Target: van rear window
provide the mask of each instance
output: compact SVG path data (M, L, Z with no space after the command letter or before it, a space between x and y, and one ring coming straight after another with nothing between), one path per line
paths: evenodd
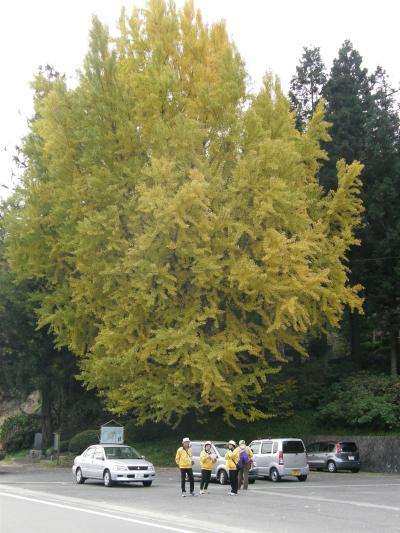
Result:
M357 451L357 447L355 443L353 442L341 442L339 443L341 447L343 452L355 452Z
M286 440L288 441L283 441L283 453L289 454L292 453L304 453L305 451L303 442L299 440Z

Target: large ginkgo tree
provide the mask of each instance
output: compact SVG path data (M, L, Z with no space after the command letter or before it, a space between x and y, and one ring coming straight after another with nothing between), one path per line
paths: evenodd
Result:
M296 130L289 103L276 80L267 75L257 96L248 92L245 67L222 22L208 27L189 2L179 13L172 4L151 0L146 9L121 14L118 36L112 38L105 27L94 18L89 49L77 86L70 89L61 76L39 74L34 82L35 113L23 146L27 166L18 195L19 205L7 215L8 261L20 279L35 278L42 289L38 301L39 326L50 325L60 346L66 346L80 358L81 378L89 388L96 388L115 413L134 412L139 421L156 420L175 422L191 408L204 413L221 409L227 419L253 419L266 415L255 407L256 399L284 356L285 346L301 352L305 333L338 324L345 306L360 308L359 287L349 286L346 253L356 242L353 229L359 224L362 207L359 196L361 164L338 162L338 189L325 195L316 178L324 154L319 141L330 139L321 101L303 134Z

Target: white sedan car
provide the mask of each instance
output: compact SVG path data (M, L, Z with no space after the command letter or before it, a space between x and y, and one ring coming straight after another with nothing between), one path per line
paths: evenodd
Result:
M140 482L146 487L150 486L155 477L155 470L153 464L147 461L132 447L124 445L103 444L101 445L93 445L89 447L80 455L75 458L72 468L73 473L78 484L84 483L86 479L102 479L106 487L111 487L114 483Z

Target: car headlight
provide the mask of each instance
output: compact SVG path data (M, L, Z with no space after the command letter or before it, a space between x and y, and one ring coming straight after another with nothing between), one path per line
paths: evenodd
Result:
M151 465L153 464L149 465L148 470L153 471L155 471L155 469L153 465Z
M123 465L117 465L116 468L116 470L120 471L124 471L128 470L128 467Z

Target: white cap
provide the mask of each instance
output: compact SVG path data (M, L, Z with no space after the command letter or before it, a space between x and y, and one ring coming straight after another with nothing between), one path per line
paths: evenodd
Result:
M228 444L231 445L236 446L236 442L234 440L230 440Z
M187 437L185 437L184 439L183 437L182 444L188 442L190 442L190 439Z
M211 445L211 442L210 441L206 441L204 444L204 447L208 445L212 446Z

